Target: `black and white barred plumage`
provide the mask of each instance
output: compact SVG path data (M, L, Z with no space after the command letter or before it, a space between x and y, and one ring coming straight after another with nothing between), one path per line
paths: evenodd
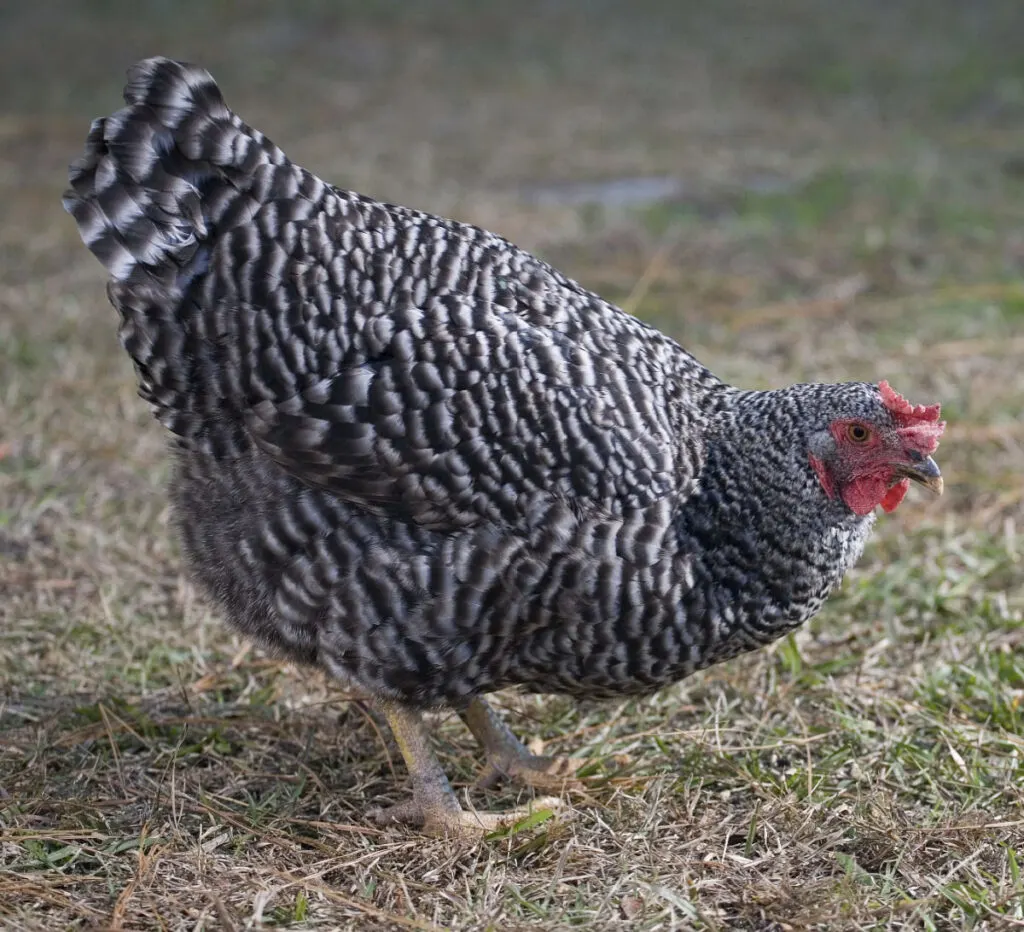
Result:
M874 384L801 385L774 392L743 392L723 384L678 345L508 242L483 230L336 189L300 168L227 109L213 80L201 68L153 58L131 70L125 109L94 123L65 199L87 245L110 272L109 298L121 314L121 338L136 367L141 393L176 439L172 502L192 572L238 627L263 642L378 694L414 704L464 704L470 697L509 685L592 697L647 692L782 635L815 613L863 547L872 522L822 485L807 452L828 446L828 427L839 417L894 423Z

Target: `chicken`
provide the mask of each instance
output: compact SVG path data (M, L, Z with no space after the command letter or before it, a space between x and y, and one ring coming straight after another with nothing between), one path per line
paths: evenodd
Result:
M154 57L131 68L124 109L93 124L64 200L86 244L109 272L108 296L120 315L120 340L135 365L140 393L173 437L172 509L191 573L232 624L259 643L369 693L387 719L411 774L412 798L373 814L440 832L475 832L518 814L464 812L431 750L422 711L449 707L460 714L487 754L488 774L541 788L560 786L573 773L570 762L531 755L488 705L484 695L506 687L584 697L640 696L785 635L816 613L864 548L877 508L896 509L912 480L941 493L941 474L932 457L944 428L938 406L911 405L886 383L798 384L774 391L745 391L723 383L676 343L500 237L474 227L336 189L298 166L228 109L210 74L192 65Z

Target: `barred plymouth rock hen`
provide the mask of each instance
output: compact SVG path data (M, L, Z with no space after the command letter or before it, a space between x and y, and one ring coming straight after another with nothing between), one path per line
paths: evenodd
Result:
M412 776L413 798L377 814L439 831L479 830L502 816L463 813L430 749L420 710L447 705L460 713L489 756L490 775L555 786L570 773L566 763L530 755L485 703L484 694L507 686L593 698L645 693L782 636L813 615L861 552L879 506L894 510L913 479L939 493L943 484L932 455L943 430L938 406L912 406L885 383L802 384L775 391L743 391L723 383L674 342L500 237L480 229L336 189L304 170L227 108L212 77L197 67L155 57L132 68L122 110L93 124L64 201L85 242L110 272L109 298L121 315L120 337L136 368L141 393L176 440L172 505L192 572L237 627L260 642L369 691L389 721Z

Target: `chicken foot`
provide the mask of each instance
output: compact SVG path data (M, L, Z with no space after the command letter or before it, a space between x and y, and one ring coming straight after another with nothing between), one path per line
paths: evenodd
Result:
M419 712L403 704L388 700L378 700L377 704L387 721L410 774L413 793L412 798L392 806L371 810L367 815L379 824L398 822L419 826L426 834L458 836L477 841L485 834L520 820L538 809L560 807L560 799L546 797L534 800L530 805L499 812L484 812L462 808L430 746L428 734Z
M585 762L565 757L553 757L533 754L518 739L489 703L483 698L475 697L459 715L487 753L487 768L475 784L480 788L489 788L504 780L510 780L529 787L550 791L558 791L581 786L574 776L576 771Z

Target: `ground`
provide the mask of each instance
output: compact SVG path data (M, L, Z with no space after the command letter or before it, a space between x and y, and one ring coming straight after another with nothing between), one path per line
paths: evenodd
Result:
M435 2L72 4L6 4L0 16L0 865L0 924L11 929L748 929L1000 929L1024 925L1024 364L1024 10L1018 1L697 3ZM344 695L321 676L268 658L231 634L186 583L166 517L164 437L140 401L103 292L103 275L58 205L67 163L80 149L89 120L115 108L125 66L155 52L204 62L239 112L322 176L373 195L474 221L504 233L675 336L725 378L752 388L810 379L888 379L915 402L942 401L950 424L939 454L948 493L936 502L916 493L887 518L846 586L805 630L771 648L710 670L645 701L580 705L560 698L499 697L514 727L552 752L594 757L587 798L574 797L569 812L471 846L370 825L363 812L404 792L404 770L358 697ZM436 716L439 754L461 793L482 762L457 720ZM469 794L477 806L514 803L508 792Z

